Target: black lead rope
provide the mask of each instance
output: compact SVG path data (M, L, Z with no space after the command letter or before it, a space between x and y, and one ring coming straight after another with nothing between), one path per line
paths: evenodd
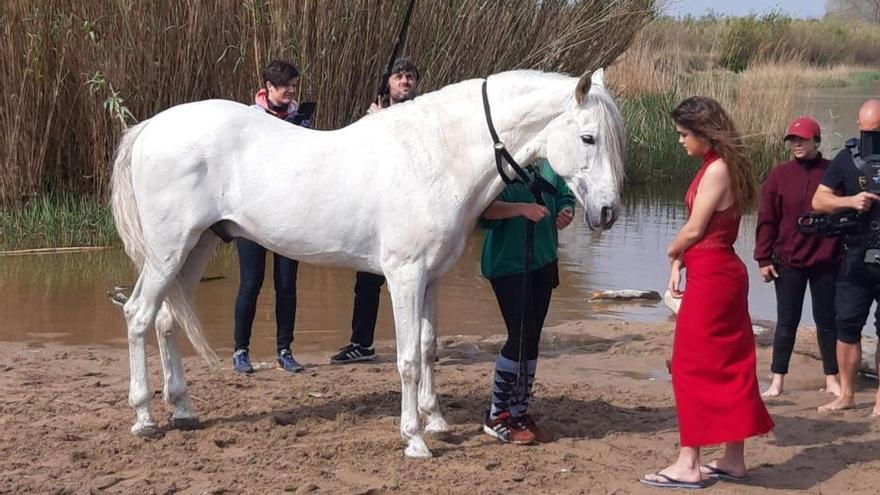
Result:
M493 143L497 171L506 185L521 183L529 190L537 204L544 206L543 193L554 195L558 194L556 188L542 177L539 171L530 166L525 169L516 162L499 137L493 123L488 99L487 80L482 81L482 101L488 127ZM522 405L527 398L528 379L527 361L524 357L524 341L525 321L527 308L534 315L533 301L527 301L531 282L531 267L533 256L535 227L536 223L527 218L525 242L525 254L522 289L521 294L521 309L518 364L515 387L516 391L510 397L520 399ZM518 176L512 179L507 176L502 167L505 160ZM524 376L526 381L526 386L520 387ZM520 397L515 396L521 393Z

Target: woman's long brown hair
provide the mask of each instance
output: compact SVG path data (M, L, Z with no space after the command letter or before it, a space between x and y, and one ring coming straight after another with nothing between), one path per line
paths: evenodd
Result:
M697 136L707 140L714 150L726 162L731 181L731 186L734 197L734 205L740 213L752 210L757 202L757 181L754 166L746 155L746 148L740 135L731 119L720 103L710 97L694 96L683 100L671 113L674 122Z

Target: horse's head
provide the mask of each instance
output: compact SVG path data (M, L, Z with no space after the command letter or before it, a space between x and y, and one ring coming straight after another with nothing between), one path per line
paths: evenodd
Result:
M610 228L618 217L620 204L620 194L624 173L625 132L620 113L604 85L603 70L599 68L596 72L582 76L575 89L572 106L552 121L546 129L546 156L552 167L565 181L585 209L584 220L591 230L602 230Z

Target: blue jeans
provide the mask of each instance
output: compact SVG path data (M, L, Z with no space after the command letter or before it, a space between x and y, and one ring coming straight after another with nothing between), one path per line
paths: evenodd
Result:
M248 349L256 310L257 299L265 277L266 249L255 242L242 238L234 238L238 255L240 272L240 283L235 305L235 327L234 332L235 350ZM274 284L276 295L275 307L276 321L276 339L277 351L289 350L292 343L296 309L296 283L298 262L274 253Z

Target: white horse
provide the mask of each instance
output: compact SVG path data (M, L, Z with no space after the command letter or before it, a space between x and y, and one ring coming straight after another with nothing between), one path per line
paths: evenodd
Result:
M118 146L112 177L112 208L119 234L140 275L124 310L128 331L131 374L129 400L137 415L131 432L145 437L159 433L149 408L150 395L146 365L145 334L155 323L164 373L164 397L172 409L172 427L195 428L199 422L190 402L174 330L176 320L198 352L213 365L219 362L203 337L191 304L191 293L219 239L210 228L218 222L229 235L245 237L287 257L311 263L341 266L385 275L393 305L399 370L402 386L400 431L407 444L407 457L431 456L421 433L447 431L434 388L433 366L436 349L435 317L440 277L455 264L479 215L505 186L493 160L493 146L481 100L482 79L460 82L364 118L338 131L305 130L234 102L213 100L180 105L162 112L127 131ZM623 175L624 132L620 114L604 86L601 69L580 78L530 71L506 72L487 78L488 98L496 129L517 161L526 164L542 156L563 177L585 209L584 219L592 230L609 228L616 218Z

